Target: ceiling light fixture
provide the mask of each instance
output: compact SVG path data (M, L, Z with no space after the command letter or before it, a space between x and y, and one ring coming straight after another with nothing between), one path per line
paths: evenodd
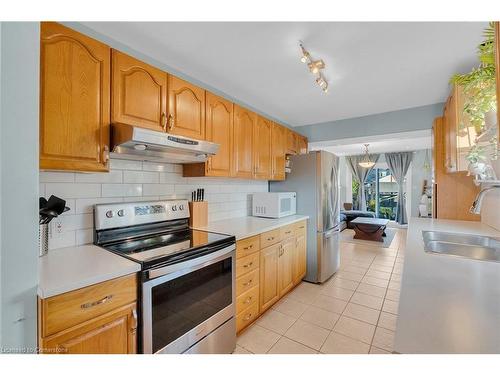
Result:
M326 65L323 60L313 60L310 54L304 47L302 42L300 42L299 45L300 46L302 55L300 59L302 63L307 63L308 68L311 73L317 76L316 82L325 93L329 92L328 91L328 83L320 71L325 68Z
M368 148L369 144L364 144L365 150L365 154L362 161L358 163L358 165L364 168L370 168L374 166L376 164L370 158L369 151L368 153Z

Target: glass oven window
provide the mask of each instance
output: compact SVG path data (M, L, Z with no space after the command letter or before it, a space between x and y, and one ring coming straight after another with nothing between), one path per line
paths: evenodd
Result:
M152 337L153 353L157 352L232 303L232 258L228 258L218 262L156 286L152 288Z

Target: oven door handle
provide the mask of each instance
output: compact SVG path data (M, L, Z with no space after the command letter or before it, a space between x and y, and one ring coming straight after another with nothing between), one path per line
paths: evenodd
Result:
M147 283L162 276L170 274L175 274L176 277L180 276L179 271L186 271L181 273L187 273L197 269L202 268L223 259L233 256L236 246L233 244L230 245L212 253L196 258L183 262L177 263L160 268L147 271L148 279L146 282Z

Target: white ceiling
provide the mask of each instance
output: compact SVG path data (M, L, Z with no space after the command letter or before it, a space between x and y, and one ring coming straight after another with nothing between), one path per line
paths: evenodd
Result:
M396 133L390 134L390 140L387 135L368 136L361 138L353 138L310 143L310 148L314 150L325 150L340 156L355 155L364 153L364 144L369 144L369 153L383 153L390 152L411 151L425 149L430 149L432 145L432 141L431 130L421 130L412 132Z
M475 51L486 23L462 22L458 23L330 22L249 22L245 23L227 22L179 22L87 22L83 24L212 87L292 126L306 125L391 111L441 102L447 97L449 77L456 72L465 72L476 64ZM326 64L324 74L330 83L330 92L325 95L315 83L313 77L299 59L298 40L303 41L313 58L322 58Z

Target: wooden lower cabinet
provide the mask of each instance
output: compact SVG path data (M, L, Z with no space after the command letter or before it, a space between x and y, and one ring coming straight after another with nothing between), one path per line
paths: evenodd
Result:
M291 237L282 242L281 246L281 250L278 261L279 268L278 272L279 286L279 294L280 298L290 291L294 286L294 280L293 276L294 272L294 262L296 251L295 238Z
M121 307L113 311L48 337L40 340L41 353L54 354L132 354L136 353L137 310L135 303Z
M273 305L280 297L279 267L280 269L279 261L281 249L281 244L278 243L261 250L260 263L260 311L263 312Z
M136 274L111 280L45 299L38 299L38 317L39 347L41 353L54 354L127 354L136 353L137 311L136 303L137 297Z
M307 224L305 220L297 223L288 225L248 238L237 241L236 280L236 324L238 333L252 323L261 314L267 310L281 298L299 284L306 273L306 244L307 240L306 233ZM258 274L258 283L254 280ZM256 260L260 264L256 268Z

